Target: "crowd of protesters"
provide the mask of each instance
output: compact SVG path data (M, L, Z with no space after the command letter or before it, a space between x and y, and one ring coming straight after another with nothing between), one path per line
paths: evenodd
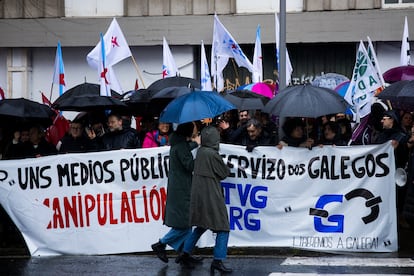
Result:
M23 125L9 133L3 130L1 134L1 159L15 159L44 156L53 154L74 153L108 150L143 148L147 148L170 145L169 137L175 126L169 123L159 122L156 117L146 118L140 118L139 124L131 127L131 117L111 112L107 117L93 118L89 116L75 117L70 123L66 134L55 143L48 140L46 135L47 129L40 125ZM251 151L257 146L284 146L305 147L309 148L320 145L331 145L342 146L352 144L363 144L351 140L352 130L349 118L343 114L334 114L317 118L283 118L283 123L266 113L254 110L232 110L217 117L213 122L220 132L220 142L245 146L247 151ZM398 115L398 127L404 135L401 139L409 137L413 120L411 113L406 112ZM372 128L371 139L370 143L381 143L385 137L377 138L378 133L387 132L382 130L381 118L377 123L370 124L367 128ZM203 125L199 122L194 122L200 126ZM407 155L403 163L408 161Z
M388 106L380 102L372 105L372 111L362 132L360 137L353 137L353 127L350 116L342 113L328 115L317 118L275 118L268 114L255 110L232 110L214 118L210 126L217 130L217 142L241 145L250 153L258 146L274 146L280 149L287 146L308 148L330 146L344 146L374 144L381 144L390 141L395 151L395 160L396 168L403 168L407 173L407 185L397 188L397 202L398 220L400 227L414 227L414 187L413 183L414 161L414 134L413 113L393 110ZM140 118L136 126L131 127L131 117L111 112L109 115L98 118L91 116L79 116L70 122L67 132L55 145L46 139L46 129L40 125L26 125L13 130L7 138L5 129L1 132L2 152L2 159L13 159L30 158L58 154L74 153L169 146L175 150L175 137L172 133L179 134L182 125L177 125L161 122L156 118ZM184 246L184 241L191 237L194 244L206 229L215 227L202 225L194 233L190 228L199 224L176 225L176 218L169 214L168 210L174 210L174 205L180 202L190 205L191 179L194 167L190 148L185 151L181 150L177 151L178 156L187 153L188 181L178 180L179 185L186 183L187 199L172 199L174 186L169 182L174 180L169 178L166 223L172 229L152 247L162 261L168 261L164 248L169 243L180 255L176 261L187 267L202 261L190 255L193 245ZM185 133L183 141L192 140L200 134L206 126L201 122L193 122L192 133ZM224 272L232 270L225 267L221 261L225 256L226 245L218 255L223 256L212 263L212 268ZM171 156L171 170L180 173L178 169L172 169L180 162ZM225 236L222 244L227 245L228 229L223 227ZM184 213L186 223L191 213Z

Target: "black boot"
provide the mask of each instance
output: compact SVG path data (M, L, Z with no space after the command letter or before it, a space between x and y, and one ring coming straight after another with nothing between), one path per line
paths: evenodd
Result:
M195 267L191 260L191 256L187 253L180 253L178 257L176 259L176 263L179 263L182 268L189 269L193 269Z
M165 248L166 248L166 244L162 244L160 241L156 243L151 245L152 250L156 253L157 257L162 261L166 263L168 262L168 259Z
M213 260L212 264L211 262L210 273L213 274L214 274L215 270L217 270L222 273L232 273L233 270L231 268L225 267L222 261L220 260Z
M185 260L194 264L201 264L204 258L199 256L193 256L187 253L183 252L182 252L176 257L175 261L176 263L180 263L182 259L186 259Z

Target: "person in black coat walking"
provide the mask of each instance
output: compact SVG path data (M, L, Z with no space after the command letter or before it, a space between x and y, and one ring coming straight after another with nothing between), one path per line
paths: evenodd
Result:
M150 245L161 261L168 262L168 258L165 249L167 245L171 246L176 252L181 252L184 241L188 238L191 233L190 216L189 218L192 176L194 167L194 160L191 151L198 146L199 137L193 138L193 141L191 141L195 125L191 122L178 125L177 130L171 134L169 141L171 146L170 151L170 163L168 179L167 196L165 210L164 224L171 228L168 233L161 238L157 243ZM189 266L202 260L193 257L185 260L178 259L175 261L183 266Z

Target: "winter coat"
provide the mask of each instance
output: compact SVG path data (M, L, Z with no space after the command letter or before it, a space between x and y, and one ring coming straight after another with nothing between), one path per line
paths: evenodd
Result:
M60 140L61 144L61 145L59 149L59 153L78 153L87 152L91 150L92 148L92 143L90 139L84 136L82 136L75 138L70 135L66 135Z
M254 140L250 139L250 138L247 132L243 135L241 136L239 141L235 144L238 144L246 146L254 146L252 147L259 146L272 146L276 145L275 140L271 138L269 134L264 130L262 130L261 134Z
M28 157L30 158L44 156L52 155L57 154L57 151L54 145L48 142L44 139L42 139L37 146L30 143L24 143L25 147L23 150L24 152L24 157Z
M164 146L169 145L168 136L168 134L162 135L161 133L161 136L158 130L153 130L148 132L147 132L143 141L142 148L148 148Z
M165 211L164 224L170 227L183 229L191 227L190 226L189 214L191 191L192 175L194 166L194 159L191 150L197 147L197 143L187 141L185 137L172 132L169 139L171 147L170 149L169 170L167 192L167 197Z
M320 143L324 145L331 145L342 146L346 146L347 144L348 143L339 136L340 135L335 135L333 139L329 139L323 138Z
M401 129L397 128L392 128L388 129L384 129L381 131L373 142L375 144L380 144L384 143L388 141L395 140L399 143L397 147L394 152L395 152L396 169L397 168L403 168L405 167L408 160L408 149L406 145L408 138L407 136Z
M229 174L229 170L219 154L219 149L220 135L218 131L215 127L207 127L202 130L201 135L201 146L198 150L195 162L193 179L192 183L190 211L191 225L209 229L215 232L220 231L230 231L228 215L224 199L224 193L220 181L226 178Z
M294 147L300 147L300 145L306 141L306 137L304 136L300 138L294 138L290 136L285 136L280 140L285 143L289 146Z
M139 137L135 129L130 128L126 128L128 129L117 130L112 132L108 132L103 135L102 138L102 144L103 150L109 150L128 149L140 148L140 144Z

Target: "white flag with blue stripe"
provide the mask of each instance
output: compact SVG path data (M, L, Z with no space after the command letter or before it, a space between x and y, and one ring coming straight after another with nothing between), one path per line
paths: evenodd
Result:
M233 58L238 65L238 66L247 68L252 74L254 71L253 65L245 55L242 50L238 44L232 36L220 21L216 13L214 17L213 40L211 57L212 63L212 74L217 91L222 91L224 88L223 70L227 64L229 58Z
M206 56L204 44L203 39L201 42L201 81L200 79L201 85L201 90L206 91L212 91L212 86L210 72L209 67Z
M254 71L252 75L252 79L253 83L261 82L263 79L263 67L262 63L263 57L262 57L261 36L261 30L260 25L258 25L256 33L256 38L254 51L253 62Z

